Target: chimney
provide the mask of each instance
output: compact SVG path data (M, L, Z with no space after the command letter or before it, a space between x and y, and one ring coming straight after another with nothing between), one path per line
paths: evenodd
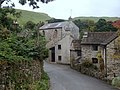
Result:
M68 21L72 21L72 18L71 15L68 19Z
M87 38L88 36L88 32L84 32L83 37L83 38Z

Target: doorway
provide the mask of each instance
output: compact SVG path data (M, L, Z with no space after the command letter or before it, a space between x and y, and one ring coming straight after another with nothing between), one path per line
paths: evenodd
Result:
M55 47L51 47L53 48L50 48L51 52L51 62L55 62Z

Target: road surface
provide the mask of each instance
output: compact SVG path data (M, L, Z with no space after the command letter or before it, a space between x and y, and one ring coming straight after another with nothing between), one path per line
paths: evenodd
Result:
M101 80L99 80L95 78L82 74L81 73L71 69L68 65L51 64L50 64L46 62L45 63L44 67L45 69L45 70L48 74L50 78L51 84L51 89L54 90L119 90L117 89L116 89L109 85L105 82Z

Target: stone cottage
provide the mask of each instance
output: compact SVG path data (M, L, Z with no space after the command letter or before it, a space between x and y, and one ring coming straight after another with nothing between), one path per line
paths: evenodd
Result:
M71 21L63 21L65 22L50 23L46 24L39 28L42 35L44 35L47 41L47 45L46 46L49 50L49 56L48 60L51 62L61 63L66 64L70 64L70 46L73 40L79 39L79 28Z
M112 78L112 77L120 75L120 61L114 59L116 58L113 57L116 52L116 45L118 41L118 37L119 38L116 32L85 32L83 36L83 38L81 42L81 54L82 60L88 59L89 60L93 63L97 65L98 65L99 62L97 57L98 53L99 52L100 52L103 59L104 60L105 70L106 77L110 78L111 80Z

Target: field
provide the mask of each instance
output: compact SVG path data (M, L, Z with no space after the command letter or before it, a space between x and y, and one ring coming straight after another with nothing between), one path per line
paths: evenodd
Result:
M86 19L95 21L96 22L101 18L106 20L109 21L115 21L120 19L120 17L75 17L74 20L80 19L81 20L86 20Z
M19 12L23 12L21 13L21 17L19 18L17 18L17 20L20 25L24 25L27 21L34 21L32 22L37 23L41 21L45 22L45 21L50 19L51 17L44 13L41 13L29 11L16 9L18 13Z

